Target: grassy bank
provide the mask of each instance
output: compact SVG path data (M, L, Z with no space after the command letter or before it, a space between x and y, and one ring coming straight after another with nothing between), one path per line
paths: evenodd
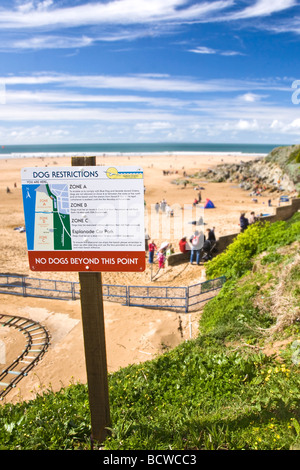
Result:
M219 295L205 306L199 325L199 334L196 340L186 342L151 361L121 369L109 377L112 426L105 444L105 449L145 449L238 450L243 449L264 450L300 448L300 396L299 392L300 336L300 316L299 312L300 284L299 246L300 242L300 213L288 222L251 226L244 234L240 234L227 251L210 262L206 269L210 277L227 276L228 280ZM89 449L89 410L87 390L83 385L73 384L57 393L48 390L32 401L15 405L5 404L0 407L0 449Z

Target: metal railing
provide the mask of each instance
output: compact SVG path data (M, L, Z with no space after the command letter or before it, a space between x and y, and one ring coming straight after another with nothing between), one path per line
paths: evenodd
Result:
M221 288L226 280L224 276L219 278L207 281L186 287L136 286L113 285L103 284L103 296L105 300L118 302L128 306L135 306L164 309L182 309L187 312L213 297L215 292ZM18 295L30 297L40 297L49 299L76 300L80 298L79 282L52 280L26 277L26 276L6 274L0 274L0 293Z
M223 276L218 278L206 281L205 282L196 284L188 287L187 297L188 301L188 305L187 307L188 311L193 307L211 299L214 295L214 291L221 289L224 284L226 280L225 276Z
M12 328L24 334L26 339L26 346L21 352L19 356L15 359L0 372L0 401L13 388L23 377L27 376L28 372L37 364L46 352L50 343L50 335L46 328L37 322L27 318L11 315L0 314L0 325L6 327Z

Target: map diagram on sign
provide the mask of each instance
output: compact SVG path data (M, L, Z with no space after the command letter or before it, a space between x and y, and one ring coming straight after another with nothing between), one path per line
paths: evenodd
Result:
M24 204L31 207L31 214L35 214L30 220L26 220L26 225L28 249L45 251L60 250L72 250L70 222L69 193L67 184L40 184L38 185L29 185L24 187L25 192L23 195Z

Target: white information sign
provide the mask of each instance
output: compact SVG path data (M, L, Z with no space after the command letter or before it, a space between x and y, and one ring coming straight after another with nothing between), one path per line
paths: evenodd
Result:
M25 222L30 268L35 271L113 271L141 271L145 269L144 195L143 169L135 167L72 166L59 168L22 168L22 187Z

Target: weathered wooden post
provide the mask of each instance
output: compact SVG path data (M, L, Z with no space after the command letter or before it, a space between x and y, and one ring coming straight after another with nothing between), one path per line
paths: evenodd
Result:
M105 328L102 287L102 272L79 272L82 322L88 387L91 418L92 435L92 439L102 442L106 437L108 432L107 429L110 425L110 413L108 383L108 377L106 353ZM96 161L95 157L72 157L72 166L92 166L96 165Z

